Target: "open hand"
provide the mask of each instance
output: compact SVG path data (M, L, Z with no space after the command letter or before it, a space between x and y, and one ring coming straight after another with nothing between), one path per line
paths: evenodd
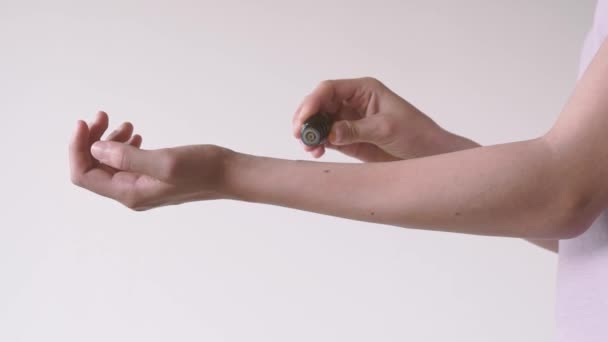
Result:
M96 193L116 200L133 210L142 210L165 205L177 204L189 201L223 198L223 170L226 158L232 151L215 145L194 145L154 150L144 150L140 148L142 140L140 135L133 135L133 125L125 122L104 140L100 140L108 126L109 120L106 113L99 112L94 122L89 125L82 121L78 122L69 147L69 154L72 183Z

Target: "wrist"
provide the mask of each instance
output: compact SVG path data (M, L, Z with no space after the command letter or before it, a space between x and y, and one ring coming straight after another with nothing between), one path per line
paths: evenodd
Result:
M224 198L229 199L245 201L251 201L244 190L243 184L246 180L246 173L242 171L252 168L255 164L256 157L255 156L229 150L225 158L223 167L224 169L221 190L220 190L224 197Z

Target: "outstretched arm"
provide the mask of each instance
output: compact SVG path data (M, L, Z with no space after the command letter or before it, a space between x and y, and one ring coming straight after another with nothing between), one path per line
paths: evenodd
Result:
M413 228L484 235L531 238L567 238L577 235L588 223L587 217L591 212L578 204L578 200L563 184L560 169L556 167L559 160L545 139L535 140L485 147L421 158L401 161L359 164L291 161L235 153L227 168L227 193L235 199L277 205L352 219Z
M531 140L472 149L410 160L367 164L339 164L285 161L238 154L228 168L230 190L238 199L279 205L359 220L416 228L475 234L518 237L534 239L565 239L574 237L586 230L608 203L608 83L608 44L604 43L579 83L555 125L545 136Z
M294 115L293 123L294 137L299 138L299 133L305 120L319 111L329 111L337 122L333 125L329 143L315 147L303 146L304 150L308 151L316 158L323 156L325 148L330 148L365 162L391 161L417 158L480 147L480 145L469 139L452 133L443 129L424 113L377 80L370 78L328 80L320 83L303 101ZM550 239L528 239L528 241L554 252L558 252L558 241Z
M88 160L85 151L89 133L81 122L72 142L72 178L75 183L138 209L195 200L226 198L277 205L353 219L413 228L462 233L542 239L562 239L574 237L586 230L608 202L608 96L608 47L605 43L578 84L574 93L554 127L544 136L531 140L477 148L408 160L360 164L330 163L282 160L241 154L214 146L202 145L147 151L119 142L94 143L92 153L94 158L113 168L112 173L106 174Z

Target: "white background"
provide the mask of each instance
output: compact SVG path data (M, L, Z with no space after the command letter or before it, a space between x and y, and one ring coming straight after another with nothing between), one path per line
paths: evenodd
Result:
M0 250L0 341L550 341L553 335L556 255L519 240L422 231L370 224L276 207L227 201L193 203L139 213L71 185L68 174L67 143L78 118L90 120L99 108L110 113L112 126L129 119L144 137L144 148L200 143L218 144L247 153L294 159L310 159L291 135L291 116L301 99L322 79L367 76L377 77L448 129L486 145L537 137L549 128L573 88L582 40L591 20L593 1L482 1L240 1L171 1L37 2L0 0L0 141L1 145ZM332 151L323 160L355 162Z

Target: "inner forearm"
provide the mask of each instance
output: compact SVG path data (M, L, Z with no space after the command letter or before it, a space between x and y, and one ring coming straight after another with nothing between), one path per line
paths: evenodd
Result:
M403 161L359 164L293 161L236 154L228 166L227 179L228 192L234 199L277 205L352 219L414 228L496 236L547 238L556 237L562 233L559 229L566 221L561 192L554 172L550 151L543 140L536 140L476 148L457 152Z

